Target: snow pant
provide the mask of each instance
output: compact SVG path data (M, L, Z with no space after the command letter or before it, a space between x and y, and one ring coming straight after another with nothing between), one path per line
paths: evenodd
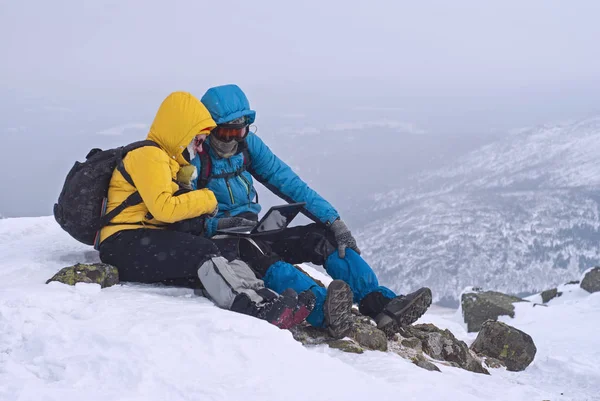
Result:
M182 284L199 281L209 297L220 307L251 315L255 309L254 305L277 297L276 293L264 287L264 282L260 280L246 263L240 260L229 261L223 257L215 242L203 237L181 232L152 229L122 230L104 240L100 246L100 258L103 262L117 267L121 281L148 283Z
M323 266L331 278L345 281L353 291L354 302L360 304L361 313L374 317L380 312L388 301L397 296L392 290L379 284L376 274L364 259L354 251L347 248L345 258L340 258L337 251L337 244L333 235L326 227L316 224L296 226L277 233L253 237L254 241L260 246L263 252L257 251L256 247L245 244L243 238L240 242L239 251L241 259L247 262L265 282L266 287L280 293L287 288L292 288L298 293L310 289L316 296L316 305L307 320L312 326L323 327L324 323L323 305L326 295L326 289L318 285L313 279L291 265L307 262Z

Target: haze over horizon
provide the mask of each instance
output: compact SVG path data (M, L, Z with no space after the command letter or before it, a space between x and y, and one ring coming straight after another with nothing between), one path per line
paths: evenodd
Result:
M385 147L403 161L395 185L401 186L406 176L429 167L428 156L441 163L512 129L600 114L600 55L594 50L600 29L596 21L600 4L591 0L569 4L559 1L534 0L524 3L513 0L492 4L471 0L416 3L405 1L354 2L334 0L326 2L308 1L293 5L272 1L253 3L238 1L217 2L116 0L88 1L62 0L49 3L40 1L4 2L0 4L0 131L2 148L0 185L5 188L18 182L23 187L0 200L0 213L6 216L31 216L49 214L65 175L74 160L82 159L92 146L112 147L144 137L159 104L170 91L187 90L200 97L209 86L237 82L247 93L258 114L259 133L286 160L302 171L316 167L301 164L305 156L285 147L293 136L301 149L322 154L321 171L352 164L351 154L359 152L374 131L387 136ZM341 200L344 189L335 181L316 174L306 177L317 189ZM374 157L368 161L378 169L398 168L389 157ZM321 149L318 135L339 135L340 142ZM364 136L362 140L346 141L351 134ZM296 136L302 133L317 133L316 137ZM412 148L426 154L412 156ZM418 135L430 135L433 139L420 139Z

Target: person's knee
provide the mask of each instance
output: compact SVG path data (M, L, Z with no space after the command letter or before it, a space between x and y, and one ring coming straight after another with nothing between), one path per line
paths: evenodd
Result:
M267 244L260 241L252 241L243 239L239 241L238 248L239 257L251 266L250 267L254 270L258 277L263 277L266 275L266 271L274 264L282 259L279 255L271 251L271 249Z
M214 255L220 255L221 253L220 249L219 248L214 242L207 239L201 237L197 237L201 242L198 248L203 250L205 254Z
M323 266L326 260L330 255L336 251L334 243L329 240L328 237L319 231L314 231L307 234L304 243L306 247L308 247L307 251L311 256L310 261L315 264Z
M325 267L329 275L335 279L342 280L349 284L354 294L354 301L359 302L365 296L371 292L377 290L379 286L378 278L372 269L360 255L351 249L347 249L345 257L341 258L337 252L333 252L327 259Z
M259 277L264 277L266 274L268 269L276 263L282 260L280 256L274 253L268 253L270 254L260 255L250 262L252 269L256 272Z
M298 293L318 286L318 284L309 276L290 264L282 261L278 261L267 270L264 279L265 285L279 293L288 288L292 288Z
M234 301L236 294L233 290L232 279L232 274L229 274L227 267L228 262L225 258L219 257L213 257L203 262L198 269L198 276L210 298L221 308L229 309Z

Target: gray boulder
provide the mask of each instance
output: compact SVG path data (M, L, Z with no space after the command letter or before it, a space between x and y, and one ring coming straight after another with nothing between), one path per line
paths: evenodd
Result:
M472 372L479 373L490 374L482 365L481 361L471 353L466 343L457 339L449 330L442 330L431 324L421 324L406 327L399 334L406 339L410 339L413 337L420 340L420 347L424 353L436 360L449 362L452 366L459 367ZM419 348L414 346L414 340L410 340L411 348L418 349ZM407 346L409 344L405 341L400 343Z
M484 365L490 368L496 369L497 368L505 367L505 365L499 360L494 358L488 357L484 357L483 360Z
M600 291L600 267L595 267L587 273L581 282L580 287L589 292L592 293Z
M370 350L388 351L388 342L385 333L372 324L370 318L361 316L355 316L353 327L348 335L351 338L363 347Z
M471 350L480 355L496 359L500 361L506 366L509 371L522 371L533 361L537 350L531 336L515 328L504 323L490 320L485 322L475 341L471 346Z
M329 336L328 332L324 329L316 328L306 324L300 325L295 327L290 330L295 339L305 345L314 345L327 344L329 347L338 349L345 352L356 353L361 353L365 350L372 350L387 351L388 347L387 338L383 332L373 325L368 317L357 315L353 315L353 326L346 339L336 340Z
M557 297L559 297L563 294L556 289L558 288L554 288L549 290L544 291L540 294L542 298L542 301L544 304Z
M353 327L345 339L337 340L330 337L326 330L312 327L306 323L295 327L290 330L296 340L307 346L326 344L330 347L346 352L360 354L367 350L376 350L393 352L426 370L439 371L438 367L428 357L444 365L456 367L479 373L490 374L483 366L479 357L471 351L465 343L456 339L450 331L442 330L431 324L409 326L402 329L393 338L389 338L380 330L373 325L370 318L359 315L353 315Z
M77 283L94 283L99 284L103 289L119 283L119 276L117 268L107 264L99 263L83 264L79 263L75 265L63 268L56 274L46 282L46 284L55 281L70 285L74 285Z
M429 371L435 371L440 372L440 370L435 364L431 362L425 357L421 354L417 354L413 359L412 357L412 362L417 366Z
M481 291L475 290L474 292L464 293L461 298L462 310L464 320L467 324L468 332L476 332L480 330L483 323L489 319L496 320L500 315L506 315L514 318L514 307L513 303L518 302L528 302L520 298L493 291Z
M365 351L359 345L352 341L346 340L335 340L328 343L329 347L340 350L344 352L351 353L361 354Z

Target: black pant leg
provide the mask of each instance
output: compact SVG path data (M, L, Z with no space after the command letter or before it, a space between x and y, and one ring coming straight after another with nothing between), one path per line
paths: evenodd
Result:
M145 283L168 282L177 282L183 279L190 279L194 280L198 278L197 270L201 264L212 256L220 255L219 250L212 241L202 237L186 233L152 229L134 229L121 231L104 240L100 246L100 258L102 262L110 264L118 268L120 280Z
M304 226L297 226L289 228L277 233L265 235L257 236L257 238L269 244L273 252L280 256L283 260L289 263L294 264L309 262L322 266L327 258L336 248L335 236L324 225L314 223Z
M275 263L283 259L277 254L273 252L270 246L267 242L263 241L258 237L253 239L244 238L240 239L238 250L239 252L239 258L247 263L255 273L257 277L262 279L266 275L266 271Z

